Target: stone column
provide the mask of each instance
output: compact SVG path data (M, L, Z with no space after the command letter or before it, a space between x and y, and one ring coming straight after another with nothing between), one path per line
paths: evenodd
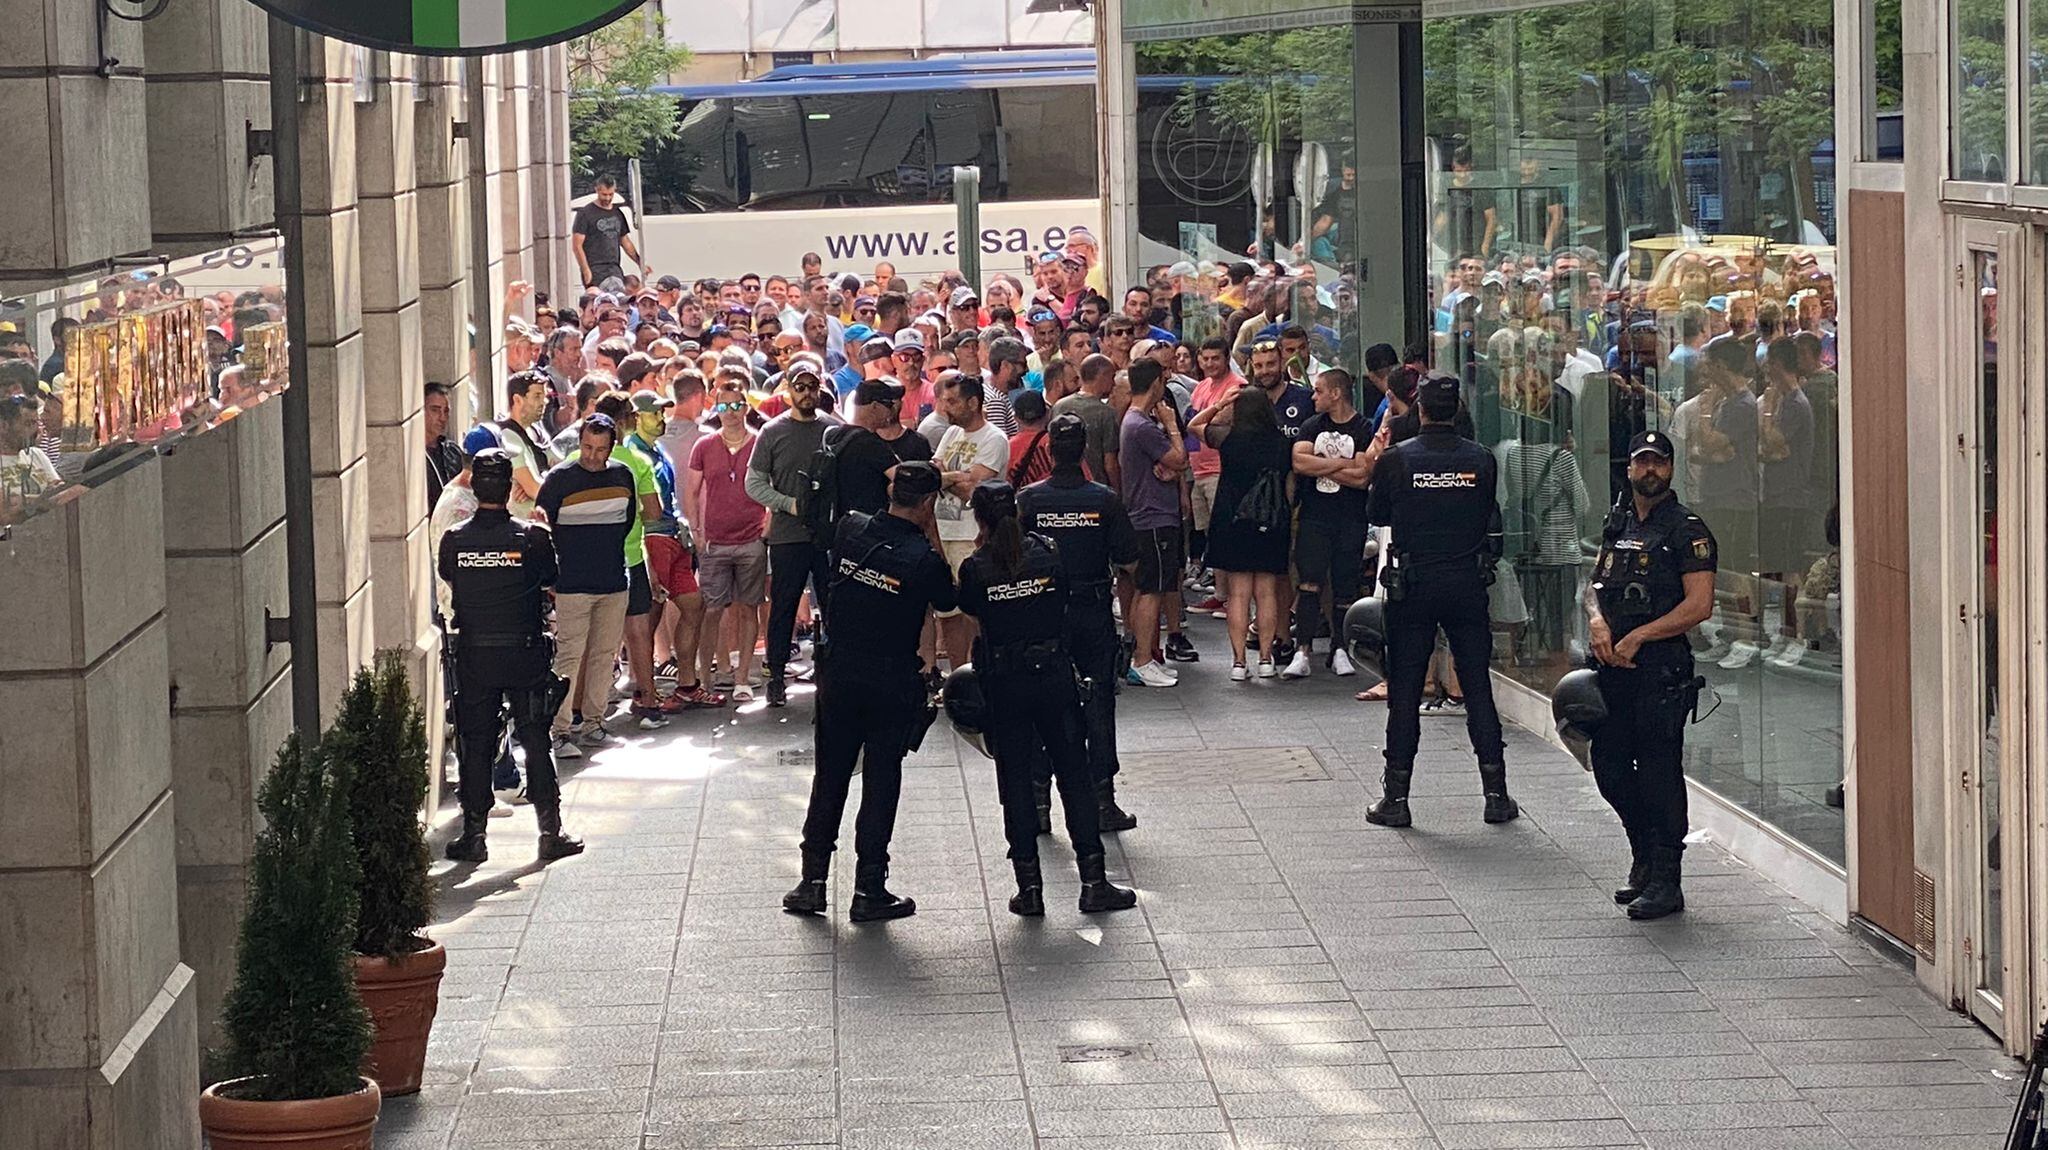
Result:
M534 53L529 86L529 132L534 153L528 179L533 206L533 257L529 275L537 289L550 291L556 307L573 305L581 285L569 247L570 169L566 49L558 45Z
M194 972L180 961L170 729L163 693L169 679L163 555L162 467L152 459L17 527L0 550L0 598L25 608L0 645L0 764L5 764L7 797L0 807L0 1147L197 1150L198 1071Z
M415 81L423 97L415 108L414 159L419 245L420 346L425 380L449 384L456 394L451 424L466 428L495 414L497 400L486 387L472 387L467 328L470 310L468 281L469 219L464 181L470 141L455 139L455 123L462 118L462 96L452 61L423 58L416 64Z
M375 646L405 650L414 682L424 700L439 701L438 636L431 621L432 573L428 550L423 418L424 375L421 348L420 260L421 233L415 171L416 106L411 57L392 58L388 77L377 80L372 101L358 105L356 139L361 236L367 457L372 473L381 478L369 491L370 565L377 593L374 616ZM430 733L438 737L440 723L429 723Z
M328 719L355 669L371 660L376 644L370 577L371 470L366 455L362 264L359 248L363 214L358 210L356 105L352 82L353 50L323 37L309 36L300 95L306 283L290 289L304 292L307 304L308 398L310 403L323 723Z
M164 540L165 632L169 641L170 761L177 796L176 879L182 957L194 969L201 1049L218 1046L219 1008L231 981L254 837L261 826L255 794L291 728L290 647L266 642L266 617L288 615L283 486L277 467L283 440L282 404L274 398L176 449L162 464L164 520L175 525Z
M249 156L249 130L269 128L267 16L247 0L180 0L141 26L152 66L147 79L150 216L158 250L179 254L213 250L274 221L273 177L268 158Z

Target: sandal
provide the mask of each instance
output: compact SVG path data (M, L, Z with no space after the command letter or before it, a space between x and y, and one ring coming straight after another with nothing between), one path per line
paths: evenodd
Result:
M1362 702L1375 701L1384 701L1388 698L1387 683L1382 681L1369 689L1355 693L1355 699Z
M727 702L727 696L721 693L713 692L703 687L701 683L695 683L686 688L679 688L676 695L682 698L687 705L696 707L717 708L725 706Z

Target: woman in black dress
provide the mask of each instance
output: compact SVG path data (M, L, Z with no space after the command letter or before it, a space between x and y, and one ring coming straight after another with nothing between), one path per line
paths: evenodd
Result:
M1232 681L1243 681L1252 676L1246 665L1247 635L1255 604L1258 623L1258 678L1272 678L1276 672L1271 649L1286 627L1281 604L1281 582L1287 575L1291 538L1291 442L1278 426L1271 403L1263 389L1249 385L1240 387L1228 402L1216 404L1196 416L1189 427L1220 452L1221 470L1209 534L1208 561L1216 571L1229 573L1226 616L1233 656Z

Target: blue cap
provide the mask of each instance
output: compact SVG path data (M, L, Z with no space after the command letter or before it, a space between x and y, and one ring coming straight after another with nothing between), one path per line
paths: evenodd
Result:
M465 454L474 456L484 450L500 446L499 442L494 432L487 426L479 425L468 432L463 441L462 448Z
M865 324L855 323L845 328L843 333L844 341L851 345L858 345L874 334L874 329Z

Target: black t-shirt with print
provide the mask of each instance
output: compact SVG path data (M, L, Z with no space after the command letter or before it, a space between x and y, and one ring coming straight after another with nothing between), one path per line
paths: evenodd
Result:
M1369 491L1363 487L1347 487L1334 479L1298 476L1296 486L1300 516L1303 520L1364 522ZM1296 442L1308 443L1315 454L1323 458L1349 459L1368 449L1373 433L1371 419L1355 412L1349 421L1337 422L1326 414L1317 413L1304 424Z

